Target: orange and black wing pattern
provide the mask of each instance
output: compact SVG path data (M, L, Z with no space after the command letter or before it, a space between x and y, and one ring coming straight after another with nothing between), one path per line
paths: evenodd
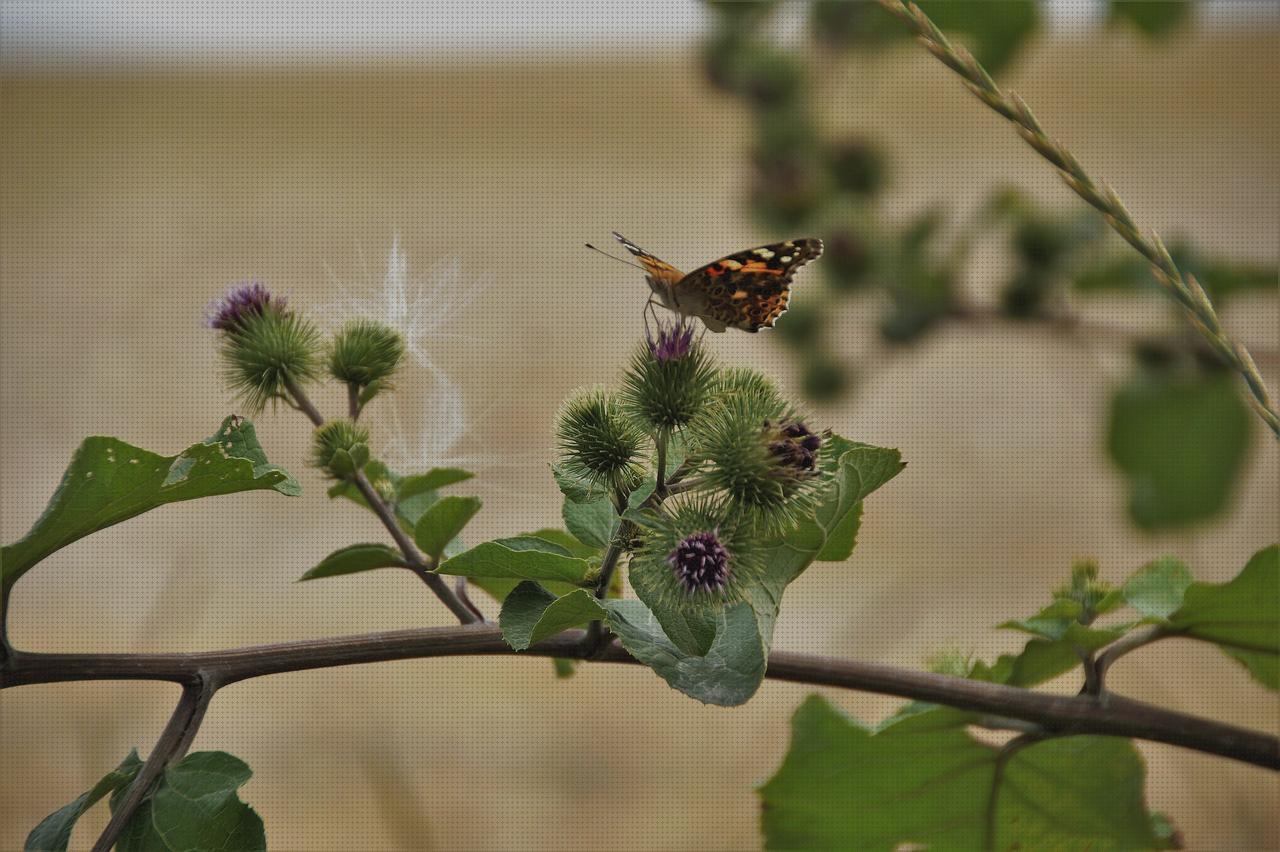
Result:
M615 239L640 261L650 279L668 288L672 287L684 277L683 273L675 267L636 245L615 231L611 232Z
M676 286L677 297L681 292L699 292L706 305L705 313L711 318L725 325L752 332L771 327L787 308L792 279L800 267L821 255L824 247L820 239L806 238L758 247L730 255L689 273Z

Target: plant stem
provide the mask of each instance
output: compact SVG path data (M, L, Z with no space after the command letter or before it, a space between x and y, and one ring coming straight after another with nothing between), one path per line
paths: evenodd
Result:
M1122 656L1138 648L1167 637L1173 635L1160 625L1155 625L1129 633L1105 648L1095 661L1096 674L1099 692L1103 689L1105 676L1109 668Z
M361 406L359 400L360 389L358 384L354 382L347 382L348 410L349 417L353 422L357 420L361 412Z
M666 493L666 461L669 432L665 429L660 429L655 439L656 453L656 470L655 474L656 482L654 494L663 497Z
M463 625L483 621L483 615L473 606L468 606L449 588L445 580L432 572L435 566L427 562L400 526L393 513L369 482L363 471L357 471L351 479L370 507L379 518L401 551L410 568L454 614ZM294 404L318 427L324 424L324 419L302 390L291 377L285 377L284 385Z
M1150 263L1156 278L1163 288L1181 307L1190 323L1210 345L1243 379L1249 392L1251 405L1276 436L1280 439L1280 419L1256 364L1244 346L1232 340L1223 328L1210 299L1193 275L1183 275L1156 233L1145 235L1140 231L1119 197L1111 188L1096 184L1070 152L1048 136L1025 103L1015 95L1004 93L977 60L964 48L953 47L935 24L918 6L898 0L877 0L881 5L910 28L929 52L962 78L967 87L988 107L1015 125L1021 137L1045 159L1058 169L1060 176L1075 193L1103 214L1108 224Z
M115 844L142 802L165 769L184 756L195 737L211 699L217 688L217 683L197 671L191 682L184 683L181 697L168 723L155 744L146 762L131 784L93 848L93 852L108 852Z
M322 426L325 422L322 416L292 377L286 375L283 381L284 387L290 396L295 407L306 415L315 427Z
M373 487L363 471L356 471L351 480L386 528L402 553L410 568L454 614L464 625L484 620L482 616L474 606L470 607L459 598L440 575L434 573L434 560L428 562L400 526L392 511Z
M998 684L877 664L780 651L769 656L767 675L770 679L887 694L1035 723L1051 735L1107 735L1159 741L1280 771L1280 738L1169 710L1118 696L1058 695ZM15 650L0 671L0 689L29 684L92 680L143 679L199 684L202 677L219 686L273 674L393 660L465 655L515 655L494 625L474 625L394 631L197 653L160 654L32 653ZM518 655L587 659L584 630L570 630L552 637ZM614 641L599 649L593 659L615 663L639 663Z

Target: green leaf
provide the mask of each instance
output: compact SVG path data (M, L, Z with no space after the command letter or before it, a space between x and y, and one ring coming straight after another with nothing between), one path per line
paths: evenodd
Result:
M1187 377L1147 368L1112 398L1108 430L1108 447L1111 458L1127 477L1130 493L1129 512L1135 523L1148 531L1180 526L1215 516L1223 510L1239 478L1253 424L1251 414L1236 390L1234 377L1223 372Z
M1143 802L1143 763L1132 745L1123 739L1080 736L1048 740L1007 753L974 740L965 730L966 717L943 708L919 706L872 730L841 714L820 696L810 696L793 715L791 747L779 771L760 788L766 846L771 849L824 849L893 850L907 846L923 846L932 850L1009 849L1065 849L1126 850L1167 848L1167 841Z
M553 464L551 468L554 478L561 493L568 499L578 502L588 502L601 496L599 491L595 491L585 482L565 470L562 466Z
M580 585L586 580L591 567L587 560L573 556L568 549L543 539L532 536L517 536L483 543L443 562L438 569L439 573L472 577L527 579L540 581L551 580Z
M856 544L856 536L860 525L862 510L862 503L858 502L852 506L831 530L822 549L816 557L814 561L827 562L842 562L850 557Z
M165 771L154 793L145 801L127 827L116 848L122 852L266 852L266 841L262 820L253 809L239 799L237 791L251 776L252 772L244 762L225 752L199 752L191 754Z
M639 600L623 599L598 602L607 610L605 622L629 653L665 679L670 686L704 703L726 706L740 705L754 695L764 677L767 651L762 644L754 613L750 607L741 603L726 607L719 616L715 637L707 653L702 656L687 654L668 639L654 615Z
M242 491L270 489L293 497L301 492L298 483L282 469L268 462L249 421L233 416L225 419L216 434L175 456L161 456L109 437L90 437L81 444L44 512L26 536L0 550L0 577L6 588L48 555L85 536L165 504Z
M1164 557L1139 569L1124 584L1122 591L1126 603L1144 615L1156 619L1165 619L1182 605L1186 591L1191 583L1191 574L1187 567L1173 557Z
M449 496L440 499L430 506L419 518L414 529L414 538L419 548L432 559L439 559L447 547L481 508L481 502L476 498Z
M1110 22L1125 21L1135 26L1148 37L1162 37L1167 35L1189 19L1192 8L1191 0L1111 0L1110 15Z
M609 498L602 498L588 502L579 502L566 498L563 503L562 516L567 530L584 544L602 549L608 546L618 528L619 518Z
M374 543L362 543L353 545L334 551L318 564L300 577L299 581L357 573L385 567L406 567L403 557L399 552L386 545Z
M585 545L565 531L552 528L544 528L528 534L524 537L533 537L550 543L559 547L561 551L578 558L590 560L594 557L598 560L598 549ZM516 578L472 577L468 579L472 585L482 590L501 603L521 581ZM567 594L580 587L576 584L547 581L540 581L545 588L558 596Z
M459 468L434 468L425 474L418 474L406 476L396 484L396 501L404 501L423 493L436 491L444 487L471 479L475 475Z
M76 822L87 810L108 794L127 787L143 766L136 750L132 750L118 767L102 778L92 789L78 797L70 803L47 817L32 830L26 840L24 848L27 852L65 852Z
M1215 643L1225 652L1247 667L1254 678L1272 690L1280 690L1280 602L1280 545L1272 545L1254 555L1238 575L1230 581L1223 584L1191 583L1186 589L1181 607L1169 616L1169 629L1180 635Z
M593 595L585 589L577 589L566 595L558 597L534 582L524 580L505 599L500 613L499 622L505 640L515 651L521 651L546 638L560 632L601 618L605 612Z

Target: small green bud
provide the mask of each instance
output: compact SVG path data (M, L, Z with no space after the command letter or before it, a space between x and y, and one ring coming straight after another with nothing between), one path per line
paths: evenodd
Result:
M624 406L637 420L652 430L669 432L687 425L706 405L714 375L710 360L700 343L695 341L693 324L680 322L670 326L659 325L657 340L647 340L636 352L630 368L624 376L621 398Z
M397 368L404 353L404 343L400 334L392 328L368 319L356 319L347 323L334 338L330 347L328 364L331 375L340 381L361 386L368 386L377 383L382 390L390 388L388 380Z
M337 479L348 479L369 462L370 454L368 443L370 436L368 429L348 420L335 420L324 424L316 429L313 436L313 464Z
M1082 611L1078 620L1085 625L1091 622L1097 617L1097 607L1114 588L1111 584L1098 578L1099 569L1095 562L1085 560L1073 564L1070 583L1054 592L1054 598L1072 600L1080 604Z
M320 334L312 323L287 309L283 299L274 297L258 283L233 290L213 307L209 325L221 332L222 344L221 352L226 380L248 408L256 412L262 410L268 402L284 397L289 382L300 385L313 381L319 374Z
M563 470L572 477L584 481L590 487L603 486L611 490L633 487L639 480L642 470L638 460L644 436L634 422L624 415L617 401L609 397L600 389L590 389L579 393L567 402L558 419L557 442L561 453Z

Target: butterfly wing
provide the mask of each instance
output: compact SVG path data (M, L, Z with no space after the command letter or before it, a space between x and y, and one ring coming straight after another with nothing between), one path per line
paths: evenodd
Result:
M646 276L655 292L668 291L684 277L683 273L675 267L636 245L615 231L611 235L639 260L646 272Z
M752 332L772 327L779 316L786 311L793 277L800 267L821 255L824 247L820 239L806 238L758 247L730 255L689 273L675 284L674 291L677 302L682 306L688 305L712 327L713 323Z

